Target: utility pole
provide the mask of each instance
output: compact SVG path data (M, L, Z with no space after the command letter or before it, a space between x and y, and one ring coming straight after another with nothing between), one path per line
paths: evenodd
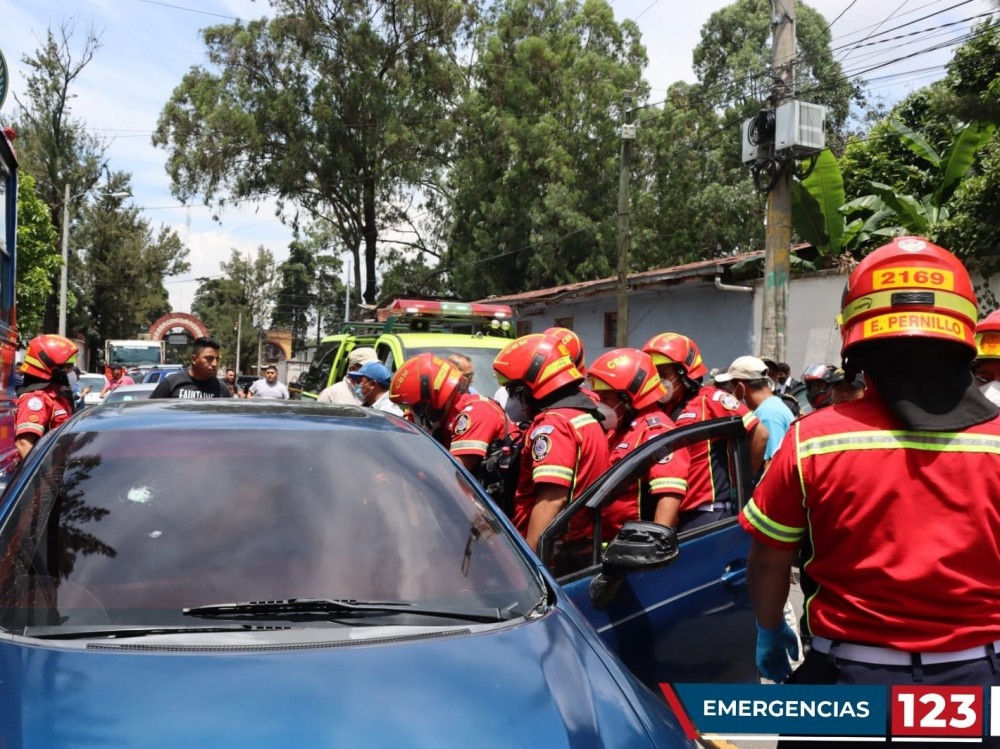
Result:
M790 272L791 216L791 160L780 162L776 182L768 194L765 252L762 330L760 354L782 362L786 357L788 287ZM792 98L794 90L795 22L795 0L772 0L772 26L773 30L772 67L775 79L772 91L772 105L775 110L784 101Z
M241 342L242 328L242 311L240 311L238 315L238 321L236 331L237 331L236 350L236 357L235 368L238 374L243 374L240 365Z
M633 92L624 92L621 111L623 116L618 209L618 260L617 317L616 346L621 347L628 346L628 258L630 226L629 221L630 215L629 189L632 148L636 133L632 118L633 114L632 103L635 96Z

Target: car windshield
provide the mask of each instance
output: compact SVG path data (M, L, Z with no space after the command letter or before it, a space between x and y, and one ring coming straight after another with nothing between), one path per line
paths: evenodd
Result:
M497 518L448 457L426 436L397 429L295 429L284 426L277 429L100 431L63 433L15 499L15 506L0 531L0 626L17 634L33 627L70 628L82 625L178 625L184 608L231 602L310 598L400 602L437 609L530 611L543 595L538 577L518 551ZM328 620L304 626L334 626Z
M141 346L134 345L126 346L113 346L111 353L110 360L112 364L136 365L141 364L159 364L161 356L161 349L159 345Z

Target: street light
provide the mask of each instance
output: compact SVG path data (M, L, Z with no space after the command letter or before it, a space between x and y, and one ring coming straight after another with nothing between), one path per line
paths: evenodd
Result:
M63 211L62 259L59 307L58 335L66 336L66 330L68 274L69 219L69 207L71 200L81 197L90 190L71 196L70 191L70 185L67 181L65 188ZM102 197L129 197L132 193L125 191L101 193Z

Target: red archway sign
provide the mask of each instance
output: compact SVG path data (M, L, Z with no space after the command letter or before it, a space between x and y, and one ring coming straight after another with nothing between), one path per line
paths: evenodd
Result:
M192 314L172 312L161 317L152 324L149 330L151 340L163 340L170 330L176 328L183 328L195 339L209 336L208 330L202 321Z

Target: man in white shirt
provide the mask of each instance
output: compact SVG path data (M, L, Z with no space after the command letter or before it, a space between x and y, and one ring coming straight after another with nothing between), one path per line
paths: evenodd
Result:
M250 387L248 397L255 399L264 399L287 400L291 397L286 386L277 379L278 373L275 365L268 365L265 370L265 379L254 382Z
M402 409L390 400L388 394L389 385L391 380L391 373L380 361L366 363L357 371L349 372L347 376L355 383L355 393L359 398L362 405L399 416L403 415Z

